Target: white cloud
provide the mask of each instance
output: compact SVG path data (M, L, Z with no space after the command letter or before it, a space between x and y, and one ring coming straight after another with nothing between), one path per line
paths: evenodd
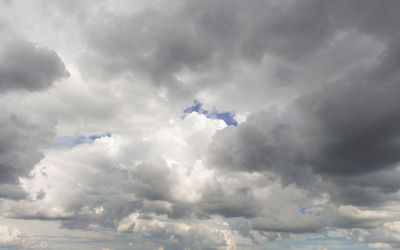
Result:
M278 247L281 241L303 240L312 235L323 235L345 231L347 239L373 248L400 247L399 212L400 177L398 96L400 92L398 84L399 40L397 2L351 1L339 4L333 1L206 1L180 0L164 3L157 1L81 1L15 0L0 2L0 107L0 178L1 216L22 220L31 226L44 221L56 221L68 232L96 234L84 248L118 249L130 246L145 249L213 248L218 249L258 249L268 242ZM0 228L2 245L60 248L56 240L46 243L24 234L8 225ZM64 147L51 147L63 138L86 138L107 133L111 135L80 143L73 142ZM229 126L216 116L217 112L231 112L238 126ZM183 114L195 100L201 102L203 111ZM326 249L319 240L309 248ZM92 239L102 239L101 246Z
M45 241L41 241L31 237L29 235L25 235L21 233L21 231L17 228L9 228L6 226L1 225L3 226L0 226L0 247L4 248L3 247L11 249L45 249L49 246L48 245Z

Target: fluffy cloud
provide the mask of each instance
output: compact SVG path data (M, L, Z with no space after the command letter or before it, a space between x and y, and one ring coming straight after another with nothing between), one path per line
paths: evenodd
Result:
M44 241L37 241L36 239L32 238L28 235L26 235L22 234L20 230L17 228L10 228L10 229L6 226L0 226L0 247L8 249L46 249L48 244Z
M1 175L0 182L2 189L0 196L13 199L20 199L25 197L26 193L18 185L21 177L29 177L31 171L34 167L44 156L42 152L37 148L48 143L54 135L53 127L45 127L45 124L40 124L22 120L17 115L3 116L0 118L0 122L2 129L0 133L0 163Z
M115 242L103 248L178 249L246 249L290 247L279 243L306 242L307 237L329 236L344 233L348 240L360 242L360 247L382 248L399 247L399 135L399 60L398 1L273 1L174 1L167 4L156 1L142 3L127 1L57 1L37 0L27 3L16 0L1 3L0 37L4 38L0 45L0 104L3 108L0 120L0 191L2 216L16 219L59 222L64 231L94 233ZM22 235L3 227L2 234L5 244L14 244ZM311 247L323 249L332 247L320 239ZM229 114L229 122L218 114ZM85 247L99 247L93 241Z
M38 91L46 89L55 81L69 76L62 61L55 51L44 48L38 47L28 42L14 39L6 43L0 50L0 92L6 92L14 90L19 90Z

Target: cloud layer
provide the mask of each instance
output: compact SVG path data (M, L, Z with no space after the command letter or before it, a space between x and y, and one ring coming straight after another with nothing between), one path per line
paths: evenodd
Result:
M346 0L264 1L174 1L167 4L156 1L57 1L37 0L27 3L15 0L0 2L0 107L0 174L1 220L25 220L28 225L17 230L8 225L0 228L0 247L72 249L77 236L85 249L266 249L285 249L303 246L308 249L339 248L344 244L367 248L399 248L400 132L400 91L398 67L400 60L398 1ZM37 240L22 232L49 222L58 222L60 242L53 236Z

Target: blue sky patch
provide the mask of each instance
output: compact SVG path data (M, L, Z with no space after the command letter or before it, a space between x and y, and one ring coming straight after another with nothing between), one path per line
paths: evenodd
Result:
M45 149L58 149L71 148L78 145L86 143L91 143L96 140L105 137L111 137L111 133L107 132L107 133L99 135L94 135L86 136L82 135L74 136L59 136L55 138L55 141L53 146L49 147L45 147Z
M302 214L307 214L312 215L312 212L311 211L307 211L307 208L303 207L298 211Z
M234 118L235 113L233 112L219 112L214 108L211 112L202 108L202 104L197 100L194 100L194 105L185 109L183 118L188 114L195 112L202 114L203 114L209 118L223 120L228 126L233 125L233 126L237 126L237 122Z
M301 207L299 210L300 213L305 215L305 214L317 216L317 217L321 216L321 213L319 212L315 212L314 214L312 210L308 210L315 207L313 206L310 207Z

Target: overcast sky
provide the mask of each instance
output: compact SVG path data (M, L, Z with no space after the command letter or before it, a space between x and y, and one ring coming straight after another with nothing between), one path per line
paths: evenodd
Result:
M0 249L155 249L159 250L208 249L400 249L400 1L394 0L176 0L172 1L150 0L142 1L120 0L0 0Z

